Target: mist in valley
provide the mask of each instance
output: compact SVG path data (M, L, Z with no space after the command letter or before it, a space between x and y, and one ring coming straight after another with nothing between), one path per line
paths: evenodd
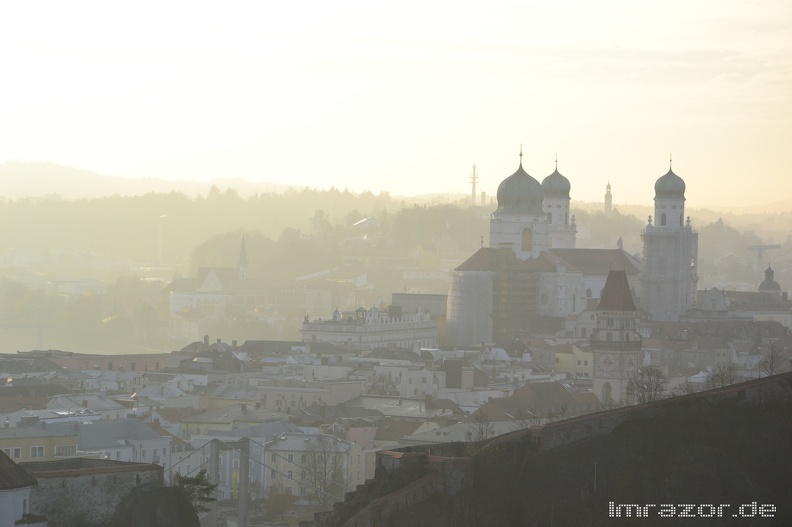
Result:
M393 292L447 293L447 274L488 241L488 221L496 205L463 195L401 197L336 189L288 188L266 193L212 185L202 194L191 195L180 191L146 192L146 181L138 181L136 190L70 200L55 193L6 198L0 204L0 245L2 249L0 295L0 332L5 352L35 349L58 349L90 353L117 353L174 350L205 333L224 339L298 339L302 318L329 316L331 311L388 306ZM700 234L699 288L751 289L760 283L765 266L772 265L783 291L790 288L792 280L787 271L792 255L792 246L786 226L792 219L792 212L740 213L691 208L689 213ZM244 239L248 284L259 298L250 308L226 313L174 313L168 303L173 287L194 287L202 268L237 269ZM641 254L640 233L652 211L651 204L617 206L607 215L600 201L572 201L572 210L578 229L578 248L615 248L620 238L625 252ZM172 330L175 316L198 319L191 334ZM105 189L130 184L122 178L101 177ZM59 174L63 182L78 173L64 168ZM780 246L762 252L748 249L762 244ZM90 188L90 180L82 181L84 188Z

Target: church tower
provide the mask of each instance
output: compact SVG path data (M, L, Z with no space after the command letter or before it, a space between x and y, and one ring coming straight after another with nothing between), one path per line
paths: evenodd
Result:
M609 181L606 187L606 191L604 199L604 212L606 215L612 213L612 202L611 185Z
M638 331L639 313L632 296L626 272L611 270L608 275L601 299L596 311L596 326L590 339L594 362L593 381L594 392L604 405L625 402L629 404L629 384L634 373L640 365L640 358L642 339Z
M545 178L542 182L542 187L544 195L543 206L549 221L549 248L575 248L576 236L576 226L574 217L570 217L570 193L571 185L568 179L558 172L556 159L556 166L554 172Z
M522 149L520 150L520 165L516 172L502 181L497 190L498 208L492 213L490 223L490 248L510 248L521 261L538 257L540 253L548 250L549 240L547 215L543 209L544 194L542 185L522 168Z
M639 276L640 288L640 305L642 313L650 315L655 320L678 320L679 316L692 307L698 279L697 269L698 259L698 233L692 229L689 217L685 218L684 208L686 187L684 181L669 168L668 173L658 179L655 184L655 200L654 224L651 215L641 236L643 244L643 265Z

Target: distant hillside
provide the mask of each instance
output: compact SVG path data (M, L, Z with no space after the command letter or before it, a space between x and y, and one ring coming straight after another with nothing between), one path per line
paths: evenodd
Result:
M68 200L114 196L138 196L153 192L158 193L179 192L191 197L199 195L206 196L213 184L222 190L233 187L241 196L249 196L257 193L280 192L287 190L286 186L263 182L258 183L240 179L220 178L209 182L172 180L148 178L128 178L104 175L87 170L50 163L33 163L10 161L0 165L0 195L8 199L31 198L58 198Z

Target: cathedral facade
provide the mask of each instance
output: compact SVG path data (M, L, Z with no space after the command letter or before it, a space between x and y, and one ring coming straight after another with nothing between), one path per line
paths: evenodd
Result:
M598 305L610 270L623 270L633 298L639 298L639 284L654 287L654 293L645 305L641 300L642 310L652 315L679 316L694 298L696 281L697 235L684 219L684 183L677 175L661 177L656 184L655 215L664 224L656 226L648 225L644 235L644 260L651 262L648 271L642 268L642 262L619 247L612 249L576 249L577 226L570 210L571 183L556 169L540 183L523 169L521 152L517 171L502 181L497 192L498 208L491 214L489 247L483 247L451 273L447 306L447 333L450 344L460 346L494 342L500 343L529 334L552 333L558 330L566 319ZM683 273L682 260L688 263Z

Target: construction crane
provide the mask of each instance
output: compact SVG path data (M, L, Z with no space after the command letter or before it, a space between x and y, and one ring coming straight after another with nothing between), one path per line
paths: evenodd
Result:
M765 250L776 249L781 248L781 245L777 244L763 244L759 245L748 246L748 250L757 250L756 272L760 274L761 279L761 274L764 270L763 257Z

